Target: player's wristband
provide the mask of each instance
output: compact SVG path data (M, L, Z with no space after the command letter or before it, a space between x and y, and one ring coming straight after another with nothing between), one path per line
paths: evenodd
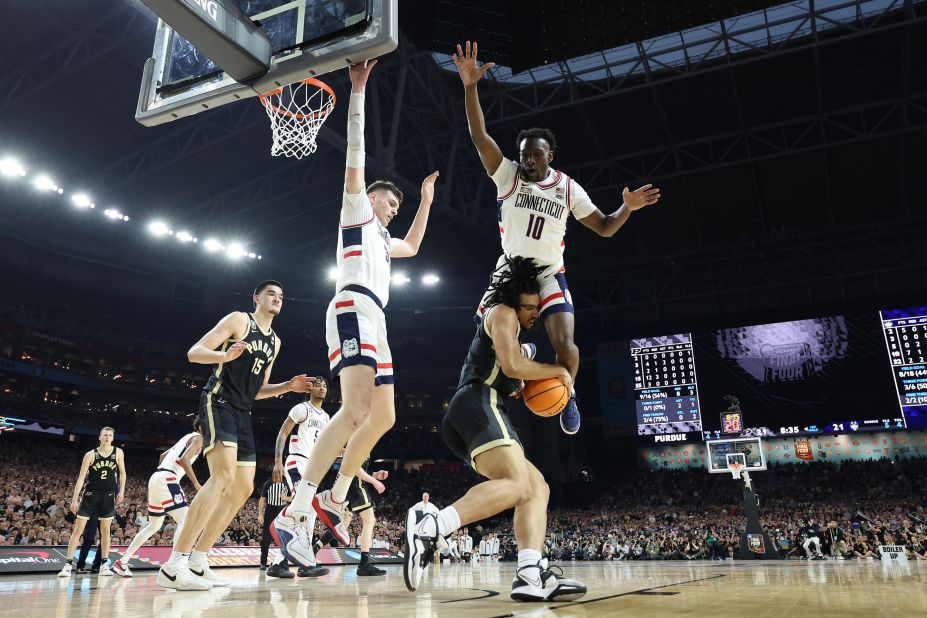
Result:
M365 164L364 121L364 111L365 95L361 93L351 93L348 112L346 163L348 167L363 168Z

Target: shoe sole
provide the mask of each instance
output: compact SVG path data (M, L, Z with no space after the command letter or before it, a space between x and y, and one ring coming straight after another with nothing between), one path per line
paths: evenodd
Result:
M334 524L328 515L328 511L323 506L317 496L313 498L312 506L318 517L339 543L343 546L348 546L348 539L344 538L337 529L337 524Z
M405 584L409 591L416 591L417 585L413 585L411 579L411 573L413 562L413 552L416 548L414 532L414 526L418 522L414 511L410 509L407 516L405 535L405 547L403 563L403 572Z
M203 587L198 586L196 587L180 587L177 583L170 580L159 571L156 581L157 585L168 589L172 589L180 591L196 591L209 590L213 586Z

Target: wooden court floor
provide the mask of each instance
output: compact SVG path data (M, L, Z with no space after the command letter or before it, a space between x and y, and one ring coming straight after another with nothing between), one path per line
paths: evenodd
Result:
M404 587L401 566L387 566L388 574L377 578L355 577L353 567L337 567L320 579L269 580L256 569L221 569L234 580L231 587L200 592L164 591L156 585L153 572L142 572L132 579L77 575L61 580L53 574L0 576L0 615L61 618L162 617L246 618L257 617L296 618L311 616L358 618L404 617L413 618L450 617L555 617L728 615L751 618L782 616L804 618L818 615L861 616L927 616L927 562L911 563L907 566L884 566L879 562L702 562L653 562L567 563L562 565L566 574L584 582L590 591L582 600L570 603L523 604L507 598L513 571L512 563L458 564L430 568L420 592L410 593Z

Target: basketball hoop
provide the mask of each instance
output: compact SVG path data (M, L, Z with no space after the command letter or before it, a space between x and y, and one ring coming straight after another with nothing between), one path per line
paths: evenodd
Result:
M316 151L316 137L322 125L335 107L336 97L332 89L322 81L312 78L307 78L260 95L259 98L271 122L273 142L271 153L273 157L282 155L299 159Z
M732 474L732 476L735 480L740 478L742 472L745 466L741 463L736 461L731 461L728 465L729 469Z

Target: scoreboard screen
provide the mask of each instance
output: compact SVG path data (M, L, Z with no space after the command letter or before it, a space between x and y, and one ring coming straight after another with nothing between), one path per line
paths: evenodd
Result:
M636 339L631 341L630 350L633 361L635 404L639 435L670 434L690 432L701 432L701 417L692 340L691 333Z
M889 360L904 423L906 427L927 427L927 307L879 311Z
M725 412L721 414L721 421L722 423L721 434L739 434L743 431L742 414L738 410L737 412Z

